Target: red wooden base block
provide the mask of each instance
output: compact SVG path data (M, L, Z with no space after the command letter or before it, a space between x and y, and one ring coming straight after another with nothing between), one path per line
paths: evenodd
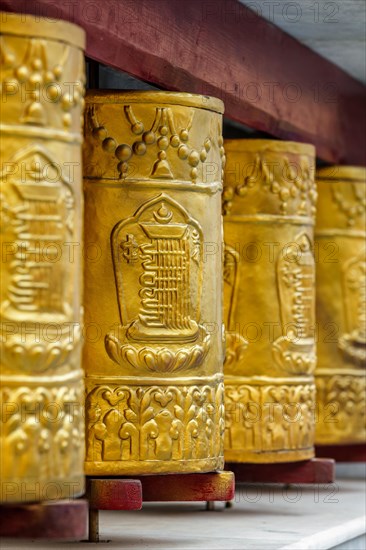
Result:
M140 510L142 506L142 490L140 481L133 479L109 478L92 478L87 478L86 492L90 509L101 510Z
M332 483L335 479L335 462L333 459L321 458L297 462L264 464L252 463L226 463L225 466L234 472L236 482L241 483L282 483L286 484L295 483L300 484L323 483Z
M134 479L112 478L100 478L88 477L86 484L86 494L89 501L89 542L99 542L99 510L140 510L142 507L142 492L141 481Z
M69 540L74 539L79 540L86 537L87 529L87 500L61 500L59 501L53 501L28 504L12 504L0 506L0 536L5 537L20 538Z
M316 446L315 448L317 457L331 457L337 462L366 462L366 444L351 444L349 445L332 445Z
M143 502L156 501L160 502L175 501L201 501L205 502L220 501L229 501L234 498L235 486L235 480L232 472L225 471L224 472L197 474L183 474L149 475L132 479L124 478L99 478L91 477L87 478L87 496L89 500L89 542L99 542L99 510L140 510Z
M152 475L138 477L142 484L143 498L143 502L159 501L157 502L176 501L200 501L204 502L217 501L229 501L234 498L235 486L234 474L229 471L223 471L212 473Z

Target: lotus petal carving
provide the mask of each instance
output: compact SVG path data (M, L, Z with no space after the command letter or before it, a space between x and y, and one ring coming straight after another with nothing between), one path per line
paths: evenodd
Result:
M170 348L146 345L128 342L122 342L114 335L108 334L105 339L105 344L107 352L111 359L117 363L123 365L127 363L135 368L156 372L173 372L192 369L200 366L204 360L209 350L210 336L203 327L200 326L203 337L191 345L182 347L175 349L176 346Z

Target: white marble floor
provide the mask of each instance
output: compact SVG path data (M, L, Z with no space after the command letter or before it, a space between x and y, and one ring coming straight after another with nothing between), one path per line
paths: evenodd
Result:
M224 509L223 503L216 503L216 511L206 511L203 503L146 504L141 512L100 512L100 531L102 542L98 544L98 549L181 550L217 550L221 549L232 550L275 550L312 550L334 548L345 550L365 549L366 515L366 503L364 465L350 466L344 471L340 470L344 475L331 485L293 486L242 485L237 487L237 494L232 508ZM1 550L30 549L48 549L83 550L91 547L90 543L73 543L22 541L3 539L0 544ZM354 479L345 479L351 475Z

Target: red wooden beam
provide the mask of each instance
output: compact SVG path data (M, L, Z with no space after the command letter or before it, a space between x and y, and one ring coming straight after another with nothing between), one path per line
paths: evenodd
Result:
M136 479L106 478L96 478L88 477L86 494L89 502L90 509L105 510L140 510L142 507L142 489L141 482Z
M100 541L99 534L99 510L140 510L142 507L142 489L141 482L135 479L107 478L99 478L87 477L86 489L86 493L89 503L89 520L88 524L89 530L88 538L90 542L96 543Z
M224 471L219 472L188 474L147 475L132 479L125 478L87 477L87 490L86 494L89 501L89 542L99 542L99 510L140 510L143 502L156 501L161 502L172 501L203 501L207 502L218 501L230 501L234 498L235 488L234 476L232 472Z
M335 460L327 458L315 458L310 460L287 463L257 464L249 463L226 463L225 467L231 470L234 474L237 483L271 483L294 484L333 483L335 480Z
M0 505L0 537L19 538L69 540L71 539L78 540L85 538L87 531L87 512L88 508L86 500L64 500L60 501L48 501L48 502Z
M160 502L189 501L203 501L207 502L222 501L230 501L234 498L235 488L235 479L233 473L229 471L223 471L219 472L202 473L184 474L154 475L141 476L139 478L142 484L143 502L156 501Z
M348 445L319 445L315 447L317 457L332 457L337 462L362 462L366 463L366 444L350 444Z
M326 161L359 165L366 165L366 127L365 86L340 69L235 0L105 0L101 2L86 0L60 2L56 0L0 0L0 9L68 20L83 26L87 33L87 55L96 60L167 89L212 95L222 98L225 103L227 117L280 138L312 143L316 146L318 156Z

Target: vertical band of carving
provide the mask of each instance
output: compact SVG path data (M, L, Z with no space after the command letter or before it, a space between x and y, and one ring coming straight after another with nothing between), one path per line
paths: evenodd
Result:
M366 288L365 282L366 270L366 170L362 168L341 166L335 166L319 170L317 177L319 192L319 208L316 229L316 241L318 258L317 277L317 318L319 323L318 366L316 373L317 396L320 413L320 417L316 432L316 444L353 444L366 442L365 402L366 382Z
M82 207L81 184L81 120L84 98L84 32L76 26L61 22L50 22L30 16L3 14L0 42L2 62L1 71L0 178L2 263L1 268L1 407L2 411L1 448L1 501L24 501L77 496L83 492L84 425L82 412L83 390L81 363L81 221Z
M314 181L314 149L311 145L259 140L230 140L225 143L227 158L223 197L225 246L224 257L224 301L226 332L226 357L225 361L227 421L225 445L225 458L229 461L258 462L282 462L306 459L313 457L315 395L313 373L316 361L315 342L315 265L313 251L313 225L317 194ZM258 416L254 422L242 415L244 410L252 414L255 408Z
M220 193L224 153L221 133L222 103L218 100L183 94L147 92L101 93L88 95L86 114L86 138L84 151L86 212L86 246L96 246L99 256L97 261L87 261L85 279L86 325L94 324L101 328L98 341L86 343L84 359L87 378L87 448L86 471L91 474L196 472L214 470L223 466L223 390L222 385L221 280L217 275L222 266L218 245L220 241ZM208 253L207 242L215 243Z

